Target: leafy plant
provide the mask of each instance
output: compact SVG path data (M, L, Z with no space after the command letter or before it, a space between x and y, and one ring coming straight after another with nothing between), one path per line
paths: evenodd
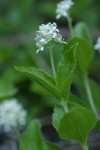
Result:
M65 3L61 2L57 9L57 18L66 17L68 21L69 26L71 33L71 38L66 42L62 38L60 34L56 24L54 22L53 24L49 23L47 25L43 24L43 25L39 27L39 31L37 32L36 43L38 48L37 52L44 50L45 44L50 52L50 56L52 71L52 75L40 69L33 67L24 67L16 66L15 68L19 71L27 75L38 83L54 96L58 102L54 105L53 121L53 125L56 129L58 133L61 138L66 139L73 140L77 142L82 146L83 150L88 150L87 141L87 137L90 131L96 126L100 129L100 118L96 107L95 98L97 103L98 95L93 92L94 87L97 92L100 87L93 81L91 82L88 76L89 68L94 56L94 53L92 44L92 40L89 34L87 26L83 23L79 23L73 28L71 23L71 19L69 13L69 8L71 7L72 3L68 7L64 7L65 9L63 14L59 10L59 6L61 6ZM44 150L51 149L59 149L59 148L50 144L45 143L40 133L38 124L35 120L35 122L31 124L27 130L22 134L20 141L20 150L26 150L24 149L30 150L34 149L38 150L40 147ZM62 49L62 56L58 63L58 67L55 68L53 56L52 48L55 43L62 44L64 45ZM77 98L76 96L70 96L70 91L72 82L79 91L81 98Z

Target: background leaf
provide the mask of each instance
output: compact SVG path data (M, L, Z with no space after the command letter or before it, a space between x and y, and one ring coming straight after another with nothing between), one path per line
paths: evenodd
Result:
M97 110L99 111L100 109L100 87L98 83L91 79L87 80L89 81L89 83L92 95L94 102L95 105ZM87 105L88 103L87 99L88 101L88 98L87 93L85 88L84 83L82 80L81 74L80 73L78 77L77 75L74 79L74 83L76 88L79 92L80 96L83 100L87 102Z
M88 70L89 67L94 55L94 52L91 46L89 45L91 44L89 44L83 40L79 38L75 37L76 38L73 38L67 41L69 43L65 45L64 44L63 52L65 52L68 48L69 50L70 46L76 43L78 43L77 48L76 54L77 58L77 69L82 73L83 77L85 73L86 74Z
M2 100L8 98L9 98L15 95L17 91L18 90L14 87L13 82L11 78L7 78L9 77L5 75L7 74L3 75L0 79L0 100Z
M87 25L83 22L79 22L79 24L78 22L74 28L74 36L84 40L86 42L90 44L91 46L92 44L92 40L90 35L88 29Z
M25 131L22 135L21 137L19 146L19 150L41 150L39 149L43 150L47 150L46 144L45 144L42 136L40 130L39 125L37 121L33 121L30 125Z
M43 139L42 134L40 130L39 122L36 120L34 120L24 132L21 137L20 140L19 146L19 150L62 150L61 148L48 142L45 142L44 137Z
M55 145L48 142L45 144L47 144L48 150L61 150L63 149Z

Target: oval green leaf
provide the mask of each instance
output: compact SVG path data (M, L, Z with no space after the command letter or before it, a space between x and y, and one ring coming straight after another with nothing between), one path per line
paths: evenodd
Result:
M77 108L75 108L71 110L66 114L65 114L60 123L59 130L58 129L59 134L62 138L67 139L73 140L80 143L81 145L85 145L87 138L88 134L95 125L96 123L96 118L94 114L90 110L83 108L75 107Z

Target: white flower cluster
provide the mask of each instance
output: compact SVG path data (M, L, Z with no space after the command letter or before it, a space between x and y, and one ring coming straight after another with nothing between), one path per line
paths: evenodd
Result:
M61 16L66 17L68 16L68 11L71 7L73 4L72 0L64 0L62 1L57 4L57 8L56 12L57 16L56 14L56 19L59 19Z
M0 126L2 126L6 132L9 132L11 129L11 127L15 127L19 125L25 125L26 121L26 114L27 114L25 110L23 110L22 105L18 103L16 99L9 99L11 100L7 100L1 103L0 106Z
M94 49L99 51L100 54L100 36L97 40L97 42L94 46Z
M46 24L41 24L43 25L39 26L39 31L37 31L36 38L35 37L36 43L37 48L38 46L37 54L39 51L43 51L44 47L44 45L45 45L49 42L53 40L56 42L61 43L65 43L62 38L62 35L60 34L58 28L57 30L57 26L56 23L47 23L49 24L44 25Z

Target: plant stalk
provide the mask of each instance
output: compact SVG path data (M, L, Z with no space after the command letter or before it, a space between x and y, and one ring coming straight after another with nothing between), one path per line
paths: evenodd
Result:
M97 118L99 118L98 111L97 113L96 107L94 103L93 97L91 91L89 83L88 78L89 77L85 76L84 81L84 83L87 94L90 106Z
M69 14L68 14L67 18L68 24L69 30L70 28L71 36L73 36L74 35L73 30L72 24L72 20Z
M88 148L87 144L86 144L82 146L83 148L83 150L88 150Z
M13 129L16 135L17 141L19 141L21 136L19 131L17 127L13 127Z
M53 56L52 49L49 48L50 55L51 65L54 77L56 80L56 72L54 63Z
M66 104L63 98L61 98L61 104L65 113L68 113L69 111L67 104L67 102Z
M68 107L67 105L63 105L63 108L66 114L67 113L69 112Z

